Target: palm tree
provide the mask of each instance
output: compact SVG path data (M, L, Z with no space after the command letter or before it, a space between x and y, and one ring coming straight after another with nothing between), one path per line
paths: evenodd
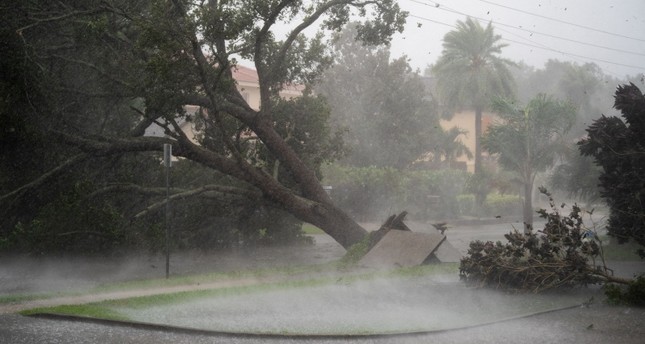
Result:
M440 143L441 153L444 157L444 162L448 167L452 166L458 157L465 154L468 159L472 159L473 155L469 148L461 141L460 136L467 134L467 131L457 127L454 127L450 129L442 132L439 139Z
M494 34L491 22L484 28L475 20L469 17L465 22L458 21L456 30L448 32L444 37L442 54L431 70L436 79L436 94L448 118L457 110L466 109L475 110L475 174L480 174L481 167L482 112L489 107L492 98L496 96L510 97L514 92L514 81L508 67L515 65L512 61L499 57L502 48L508 45L499 42L502 36Z
M575 122L576 114L575 106L568 102L557 100L544 94L540 94L535 97L524 107L519 107L516 103L497 98L492 107L499 115L501 120L491 125L483 139L483 144L489 152L498 155L499 164L505 169L516 173L523 186L524 192L523 215L526 233L531 231L534 211L532 207L532 196L534 180L537 174L553 166L559 153L566 149L566 142L563 138Z

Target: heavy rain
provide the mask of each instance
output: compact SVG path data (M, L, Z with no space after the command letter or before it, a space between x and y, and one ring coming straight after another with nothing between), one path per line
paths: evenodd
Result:
M0 5L2 47L0 68L0 343L474 343L641 343L645 332L645 210L643 206L645 131L645 3L638 1L383 0L378 2L346 0L84 0L68 1L26 0Z

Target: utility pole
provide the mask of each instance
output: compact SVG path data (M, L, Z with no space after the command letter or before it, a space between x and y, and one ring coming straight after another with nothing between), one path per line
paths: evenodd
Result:
M165 221L165 254L166 258L165 263L165 274L167 280L169 277L170 255L170 243L171 221L170 194L170 172L172 152L172 144L164 144L164 161L166 176L166 190Z

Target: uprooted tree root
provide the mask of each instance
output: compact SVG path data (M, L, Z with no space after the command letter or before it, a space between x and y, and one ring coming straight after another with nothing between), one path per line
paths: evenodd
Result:
M584 226L580 208L574 204L569 215L565 217L559 213L551 196L545 189L541 187L540 191L549 197L551 213L543 209L537 212L548 221L543 230L537 232L521 233L516 230L505 235L508 243L475 241L470 243L468 254L460 261L460 279L473 287L491 287L505 290L538 292L602 283L610 283L629 284L631 280L613 276L613 271L607 268L603 258L602 245L595 231Z

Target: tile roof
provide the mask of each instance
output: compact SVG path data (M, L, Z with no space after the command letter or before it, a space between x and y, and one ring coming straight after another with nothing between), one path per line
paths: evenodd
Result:
M236 81L240 82L259 83L259 78L256 70L246 67L238 65L232 68L233 77Z

